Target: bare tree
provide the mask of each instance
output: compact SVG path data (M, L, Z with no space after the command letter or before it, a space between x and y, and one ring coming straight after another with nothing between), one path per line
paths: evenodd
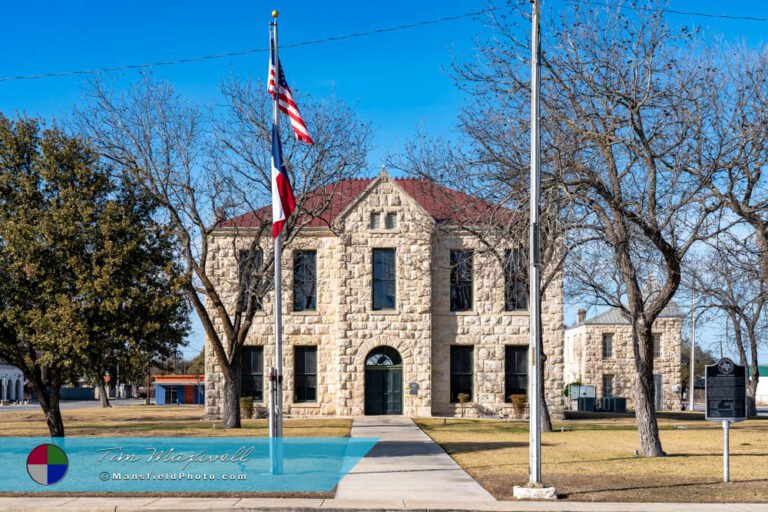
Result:
M555 204L567 206L566 240L580 240L569 253L568 273L578 279L570 285L591 293L598 301L621 309L630 318L635 372L634 399L642 452L646 457L663 455L654 408L652 325L680 286L682 260L694 245L717 230L713 215L722 204L705 186L720 165L719 152L727 141L713 133L708 114L717 72L716 60L700 48L700 39L686 32L674 33L662 20L663 3L652 3L640 11L584 2L567 7L559 18L546 20L543 27L542 115L543 187ZM479 166L498 162L498 176L509 183L520 184L528 147L529 42L525 12L524 6L518 14L493 13L490 22L496 33L479 46L477 62L457 67L460 85L471 93L472 102L462 120L463 132L470 133L480 149L473 155ZM651 293L645 281L655 276L660 285Z
M146 76L125 95L115 95L105 83L96 80L90 89L91 106L77 114L80 128L91 137L102 156L118 171L134 177L162 207L166 221L183 246L179 258L189 277L184 289L203 326L205 335L223 375L222 419L226 428L240 428L241 352L259 304L273 285L273 259L271 239L271 210L258 207L270 204L271 176L270 162L272 107L264 83L229 79L222 86L225 104L206 112L184 100L171 86ZM370 141L369 124L360 121L349 106L333 99L317 102L299 94L303 114L316 144L310 147L292 139L289 127L283 130L284 157L297 199L296 213L287 222L284 245L289 246L305 224L322 215L329 204L338 181L358 175L364 169ZM220 283L212 274L210 236L223 220L247 213L253 213L249 227L231 226L232 260L224 263L241 269L233 292L227 283Z
M703 307L723 313L733 328L733 341L742 365L749 366L751 370L747 391L748 415L754 417L757 413L755 399L757 386L759 381L758 360L758 350L766 332L766 303L768 299L768 287L762 279L759 264L760 254L755 248L755 235L742 240L730 233L723 235L723 243L715 244L714 248L698 266L696 289L703 301Z

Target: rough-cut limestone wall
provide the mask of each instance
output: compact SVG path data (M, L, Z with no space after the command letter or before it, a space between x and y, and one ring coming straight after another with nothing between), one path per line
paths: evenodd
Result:
M474 345L474 393L472 405L465 406L465 416L513 414L512 403L505 403L504 395L505 345L529 346L529 311L504 312L504 275L501 263L492 252L484 251L476 237L470 234L460 235L441 234L435 242L433 256L433 322L433 413L437 415L461 415L461 405L450 403L450 345ZM562 280L559 276L552 283L542 301L543 348L548 357L545 372L544 386L550 411L554 418L562 418L563 357L562 352L563 305ZM466 312L450 312L450 276L449 255L451 249L473 250L473 310Z
M603 375L614 375L614 395L626 397L628 408L633 408L633 382L636 375L631 340L631 325L604 325L584 324L576 326L565 331L566 371L565 384L579 380L584 385L595 385L597 397L602 397L602 383ZM680 410L680 396L679 391L681 384L681 340L682 318L660 318L655 322L653 332L661 335L661 356L654 359L654 374L661 374L663 381L663 410ZM602 337L604 333L613 333L613 357L605 360L602 356Z
M504 312L504 282L500 263L489 255L475 254L475 311L468 313L449 313L449 248L473 247L477 240L469 235L445 234L397 184L384 176L338 220L335 230L306 230L283 252L284 384L285 412L296 415L356 415L364 413L364 362L369 352L380 345L392 346L403 358L403 411L405 415L458 414L457 407L449 403L449 345L466 343L475 345L475 414L506 414L512 407L504 402L504 345L529 343L528 312ZM554 418L562 416L563 358L563 296L561 275L550 286L542 303L544 351L548 356L545 379L546 396ZM233 308L237 283L237 248L245 248L250 240L243 231L233 242L232 231L215 233L210 240L209 271L229 308ZM318 281L318 312L292 313L292 274L293 250L317 249ZM372 250L376 248L396 248L396 311L372 311ZM298 404L293 402L293 346L318 345L318 403ZM273 293L266 295L263 312L257 314L245 344L265 346L265 371L274 364ZM213 418L220 414L222 377L210 346L206 342L206 411ZM370 230L370 213L397 213L397 228ZM271 251L271 237L263 242L265 256ZM410 383L418 384L417 394L410 394ZM221 324L217 319L216 327L221 333Z
M399 352L403 361L403 414L408 415L429 416L431 411L431 285L429 263L431 259L431 220L390 178L384 177L347 213L340 224L341 240L338 261L339 301L339 324L336 343L339 360L337 413L343 415L358 415L364 413L364 363L369 352L379 346L391 346ZM396 248L396 307L394 311L372 311L372 252L374 248ZM370 215L375 212L385 213L397 212L397 227L393 229L370 230ZM418 384L418 392L414 395L409 393L410 382Z
M283 400L285 413L298 415L336 414L334 397L336 393L337 373L334 328L337 316L337 291L335 275L338 257L338 239L329 231L306 230L303 235L284 250L282 255L283 285L282 303L283 321L283 357L284 391ZM211 253L209 269L213 280L224 290L223 297L230 311L233 310L237 284L237 251L233 246L232 232L214 235L211 239ZM316 250L318 279L317 300L317 311L293 312L293 254L294 250ZM294 403L294 347L301 345L316 345L318 352L318 401L314 403ZM274 344L274 292L269 292L265 298L262 311L256 313L245 345L264 345L264 361L265 375L275 363ZM216 417L220 414L221 388L222 375L209 343L206 343L206 411L209 416ZM235 240L236 247L245 249L250 241L247 232L241 232ZM271 247L271 238L263 242L264 255L268 258ZM266 400L268 381L265 376L264 386ZM221 323L217 319L216 327L221 333ZM266 402L255 406L265 408Z

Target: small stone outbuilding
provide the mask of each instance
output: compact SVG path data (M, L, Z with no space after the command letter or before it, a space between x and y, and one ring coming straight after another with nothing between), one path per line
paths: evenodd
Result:
M597 398L610 397L626 397L628 408L633 408L633 382L636 375L631 340L631 326L627 317L618 309L614 308L590 318L586 318L586 310L579 310L577 324L565 330L564 364L564 379L566 384L575 383L595 386ZM656 389L655 404L657 410L680 411L681 397L681 334L684 314L676 303L671 302L654 323L654 380Z

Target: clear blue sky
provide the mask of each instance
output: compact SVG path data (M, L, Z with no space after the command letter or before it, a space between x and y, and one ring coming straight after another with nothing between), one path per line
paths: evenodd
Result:
M88 0L47 1L37 0L1 0L0 33L3 50L0 54L0 77L129 65L267 47L271 9L280 9L280 39L281 45L412 23L487 9L487 0L433 0L372 2L283 0L228 1ZM464 99L445 70L454 59L469 59L478 38L490 35L480 21L470 18L368 37L286 49L280 53L291 87L321 97L333 93L355 105L361 116L371 121L375 131L375 149L370 158L370 172L376 172L386 154L394 151L419 128L429 134L448 134ZM0 82L0 111L9 116L19 112L46 118L64 118L80 100L84 77L74 76ZM266 75L267 53L153 68L155 75L173 83L184 95L202 103L215 103L221 78L231 74L261 78ZM744 39L750 46L762 43L768 23L669 14L672 24L699 25L710 35L721 34L727 40ZM768 18L768 3L756 1L725 3L712 1L672 0L670 9ZM136 70L111 73L121 87L137 76ZM564 0L543 0L544 14L564 8ZM191 356L203 345L197 328L186 355ZM570 322L575 313L569 307L567 318ZM496 0L498 8L507 3Z

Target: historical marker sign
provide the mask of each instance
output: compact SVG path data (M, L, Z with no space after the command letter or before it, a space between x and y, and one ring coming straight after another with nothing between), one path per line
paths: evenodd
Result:
M713 421L741 421L746 419L746 367L735 364L730 358L722 358L713 365L706 366L705 392L706 404L706 419Z

